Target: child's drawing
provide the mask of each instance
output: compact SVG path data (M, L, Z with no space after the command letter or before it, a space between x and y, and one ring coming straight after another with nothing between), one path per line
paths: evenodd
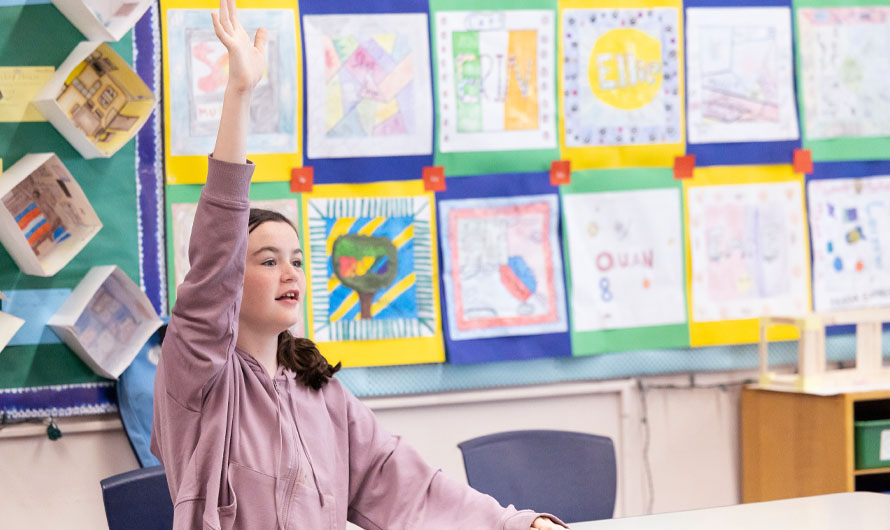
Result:
M168 127L172 155L203 155L213 150L228 73L228 56L225 48L215 36L208 10L190 10L172 9L167 12L168 25L168 50L179 50L168 58L171 86L169 90L172 122ZM248 130L248 153L294 153L297 148L296 115L297 95L294 11L285 9L244 9L238 15L252 39L257 27L267 28L266 60L267 71L255 89L251 102Z
M115 274L111 274L96 292L74 324L74 330L78 340L99 366L106 366L110 360L119 355L122 348L133 340L133 336L145 323L156 319L156 316L148 312L138 300L132 299L130 292Z
M425 197L375 198L309 199L308 204L314 335L316 341L340 341L433 336L437 325L433 291L432 250L429 198Z
M442 235L443 272L451 340L561 332L567 330L562 263L557 231L558 217L558 201L556 195L544 195L489 199L448 200L439 203Z
M308 156L312 158L425 154L431 152L432 109L431 105L427 19L425 14L398 14L394 15L316 15L303 17L307 56L315 60L307 60L308 122Z
M571 269L571 303L574 331L591 331L686 323L686 314L680 193L678 189L653 189L647 190L565 194L563 202Z
M438 59L438 76L439 144L441 152L529 149L555 147L555 116L553 76L554 22L552 12L544 10L506 10L502 11L441 11L436 14L436 43Z
M690 187L688 192L691 259L693 320L700 322L754 318L764 315L799 315L808 312L806 247L807 241L802 208L800 183L795 182Z
M887 90L887 81L890 77L890 63L882 59L890 56L890 7L865 7L797 9L804 119L807 139L854 137L890 136L890 94Z
M790 8L786 7L747 8L688 8L687 13L687 81L689 142L700 143L794 140L798 138L793 79Z
M565 142L568 147L673 143L681 141L681 112L679 40L679 11L674 8L643 8L639 9L563 9L563 48L565 57L563 68Z
M56 99L58 105L78 129L82 131L92 143L105 152L114 152L131 138L139 124L143 124L154 104L154 97L128 65L104 43L69 73L61 90Z
M890 245L886 244L890 238L890 175L857 179L811 180L808 185L809 212L813 251L813 285L814 307L816 311L830 311L890 305Z
M70 238L73 232L78 233L87 225L95 222L95 215L81 193L74 194L71 188L77 186L58 158L52 158L37 168L2 198L3 204L10 213L36 256L43 258L62 243Z

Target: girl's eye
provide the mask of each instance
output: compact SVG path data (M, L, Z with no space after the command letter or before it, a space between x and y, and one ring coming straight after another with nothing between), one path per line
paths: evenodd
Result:
M294 266L298 268L301 268L303 263L302 260L294 260L293 263Z
M275 261L271 259L270 259L263 262L262 261L262 265L269 266L275 266Z

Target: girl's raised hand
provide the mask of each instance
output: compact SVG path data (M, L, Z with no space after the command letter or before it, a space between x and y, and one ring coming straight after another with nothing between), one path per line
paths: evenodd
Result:
M220 0L219 12L211 15L216 34L228 51L229 57L229 75L227 89L242 92L252 90L259 82L265 70L265 56L266 34L265 28L258 28L253 44L238 18L235 0Z

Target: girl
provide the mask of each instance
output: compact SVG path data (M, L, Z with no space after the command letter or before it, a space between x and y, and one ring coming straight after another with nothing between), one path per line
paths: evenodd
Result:
M234 0L221 0L219 12L211 14L216 34L229 51L229 72L218 136L196 214L189 252L191 268L178 292L156 377L152 452L163 462L174 503L175 530L345 529L347 519L369 530L384 529L427 530L461 528L500 530L556 529L561 523L551 516L502 507L492 498L453 481L426 464L414 450L379 427L372 413L331 375L339 368L330 366L309 340L293 338L287 330L301 317L300 303L306 289L299 238L294 227L283 217L272 212L249 210L248 189L254 165L246 160L246 134L251 94L264 72L265 30L258 30L253 44L238 20Z

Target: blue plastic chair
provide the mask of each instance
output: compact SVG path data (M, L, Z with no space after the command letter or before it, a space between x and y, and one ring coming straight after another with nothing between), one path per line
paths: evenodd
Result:
M173 507L164 470L160 465L122 473L100 481L109 530L171 530L173 526Z
M612 518L614 510L617 478L616 460L613 442L609 437L574 432L545 430L525 430L499 433L476 438L457 444L462 453L469 485L479 491L490 495L503 505L513 504L517 509L529 509L553 514L568 523Z

